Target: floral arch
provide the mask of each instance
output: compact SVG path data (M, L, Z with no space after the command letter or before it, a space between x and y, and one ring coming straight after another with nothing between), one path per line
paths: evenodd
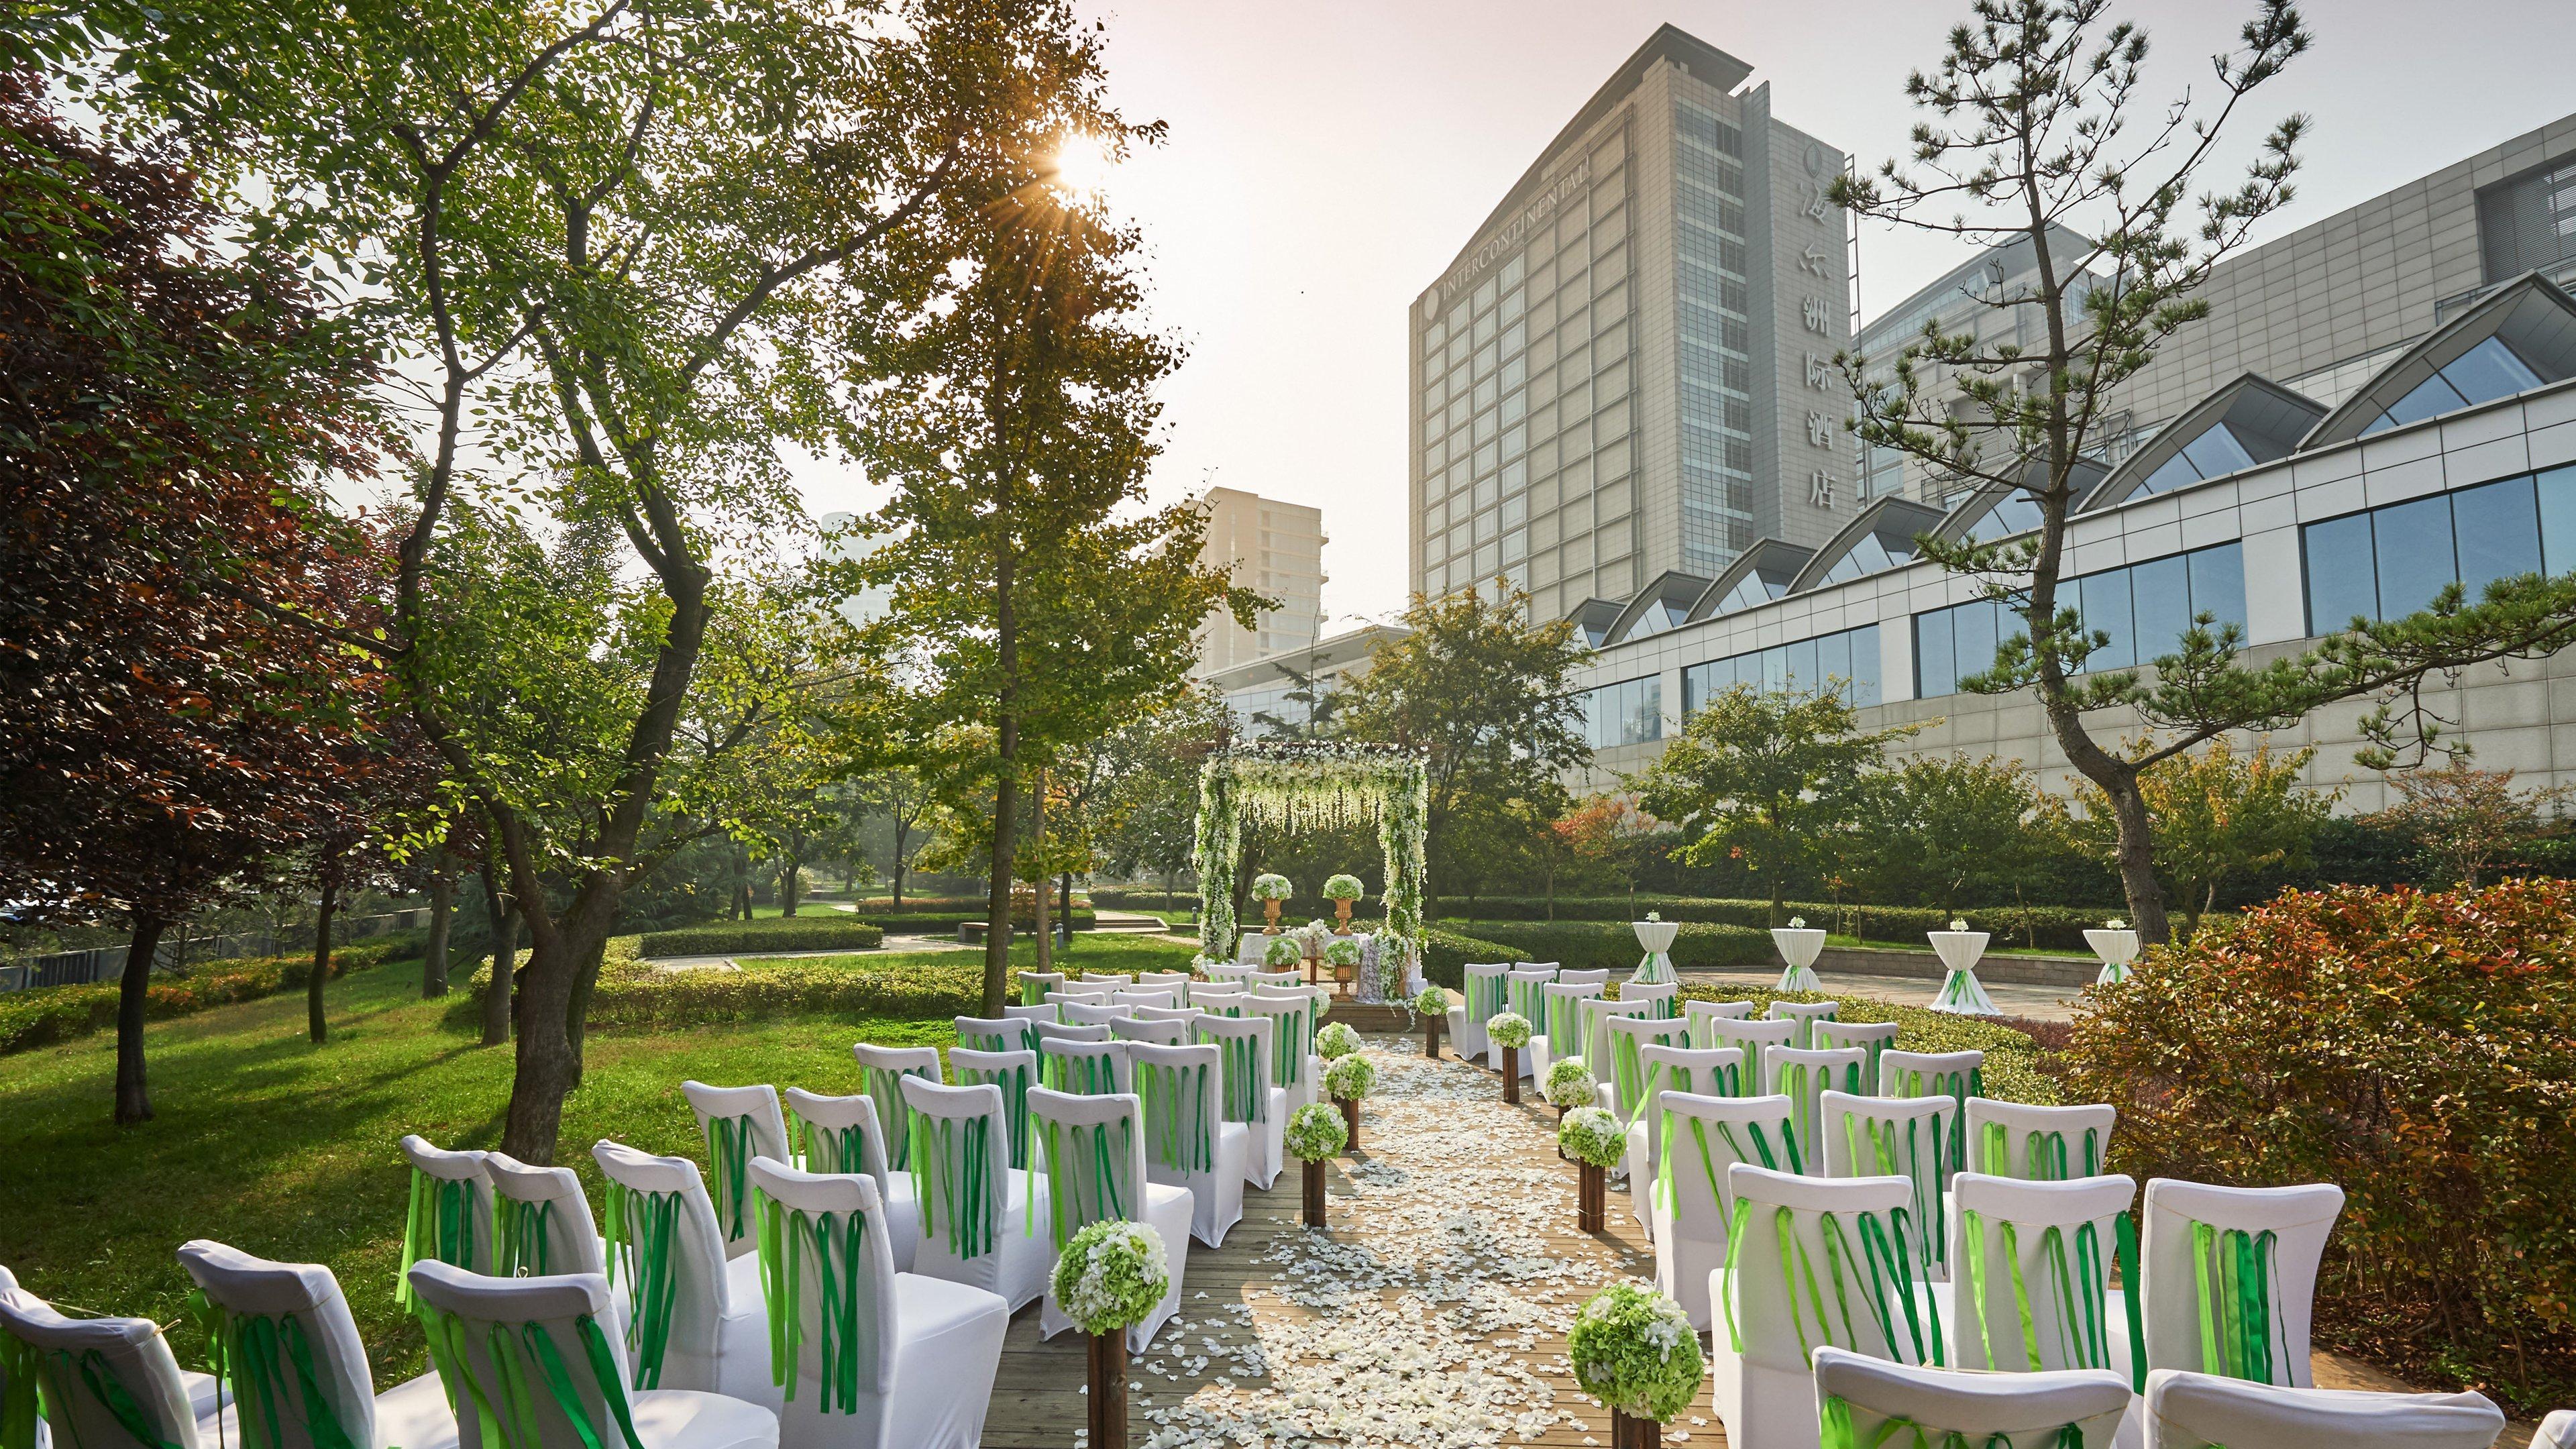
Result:
M1203 766L1195 859L1201 895L1201 951L1212 960L1232 959L1237 926L1232 904L1244 823L1277 827L1285 831L1343 828L1365 821L1376 825L1384 855L1384 942L1399 949L1404 969L1394 979L1407 980L1420 962L1424 943L1426 767L1423 756L1400 747L1337 742L1263 741L1237 745L1216 754Z

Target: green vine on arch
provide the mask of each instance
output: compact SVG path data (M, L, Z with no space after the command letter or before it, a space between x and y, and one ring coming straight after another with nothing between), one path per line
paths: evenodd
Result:
M1424 758L1399 747L1336 742L1266 741L1239 745L1209 758L1202 771L1195 860L1201 895L1201 954L1215 961L1232 959L1237 926L1232 903L1245 823L1291 831L1339 828L1365 821L1376 824L1385 861L1384 934L1401 954L1400 982L1419 966L1424 942L1425 842L1428 790Z

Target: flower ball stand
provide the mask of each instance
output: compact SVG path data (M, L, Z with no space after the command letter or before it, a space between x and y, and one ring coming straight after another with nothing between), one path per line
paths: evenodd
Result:
M1360 1103L1358 1098L1336 1098L1335 1102L1343 1115L1347 1130L1346 1152L1355 1156L1360 1150Z
M1333 902L1336 914L1336 923L1334 933L1339 936L1348 936L1351 932L1351 918L1354 902L1347 898L1336 898Z
M1826 930L1814 928L1775 928L1770 932L1785 963L1784 970L1775 988L1779 991L1821 992L1821 983L1812 968L1826 941Z
M1424 1038L1424 1053L1426 1061L1438 1061L1441 1057L1441 1036L1446 1020L1445 1015L1423 1014L1422 1019Z
M1127 1334L1123 1329L1104 1335L1087 1335L1087 1381L1086 1406L1089 1444L1097 1446L1124 1446L1127 1441Z
M2133 930L2087 929L2083 933L2087 943L2103 963L2096 984L2106 984L2128 979L2130 967L2140 952L2139 935Z
M1325 1163L1321 1159L1302 1162L1303 1222L1306 1226L1320 1229L1326 1227L1326 1186Z
M1606 1171L1598 1165L1577 1161L1578 1183L1577 1206L1578 1231L1588 1234L1599 1234L1605 1230Z
M1615 1408L1612 1412L1612 1431L1610 1449L1657 1449L1663 1442L1663 1424L1659 1421L1633 1417Z
M1501 1047L1503 1058L1502 1080L1503 1084L1503 1101L1509 1105L1518 1105L1520 1101L1520 1091L1519 1048L1506 1045Z
M1980 931L1933 931L1926 934L1948 972L1930 1010L1970 1016L1995 1016L2001 1014L1973 971L1988 941L1989 933Z
M1647 920L1632 923L1632 927L1641 946L1647 954L1628 980L1633 984L1651 985L1676 982L1677 976L1668 952L1680 926L1678 921Z

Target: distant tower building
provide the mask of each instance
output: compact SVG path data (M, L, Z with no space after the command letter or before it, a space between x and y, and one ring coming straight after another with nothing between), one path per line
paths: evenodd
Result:
M1542 618L1573 614L1589 599L1627 600L1656 580L1667 594L1714 579L1761 538L1818 548L1855 515L1848 392L1829 360L1850 342L1846 214L1828 204L1825 190L1847 164L1843 153L1772 118L1769 85L1745 86L1753 67L1669 25L1659 28L1557 135L1410 311L1411 583L1434 595L1503 576L1533 591Z
M1198 674L1204 677L1282 651L1310 648L1316 642L1324 615L1322 605L1324 535L1320 510L1229 488L1212 488L1199 502L1208 519L1200 557L1202 566L1229 569L1233 582L1278 601L1280 607L1262 613L1254 630L1242 630L1228 614L1214 613L1201 625Z

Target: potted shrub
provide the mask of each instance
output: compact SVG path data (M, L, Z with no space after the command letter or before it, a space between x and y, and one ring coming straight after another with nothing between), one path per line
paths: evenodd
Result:
M1569 1058L1552 1063L1542 1090L1546 1100L1558 1108L1560 1124L1568 1112L1577 1108L1596 1104L1598 1081L1582 1060Z
M1256 876L1250 888L1251 897L1263 904L1265 916L1265 934L1275 935L1279 933L1278 921L1282 906L1293 894L1293 885L1286 877L1273 873L1264 873Z
M1558 1136L1560 1151L1578 1165L1578 1230L1592 1234L1603 1231L1607 1171L1618 1164L1626 1151L1626 1136L1614 1114L1597 1106L1580 1106L1567 1111L1560 1123Z
M1296 1109L1284 1128L1284 1145L1288 1154L1302 1164L1303 1200L1303 1221L1308 1227L1326 1227L1326 1160L1342 1151L1349 1138L1349 1128L1342 1114L1322 1103L1311 1103Z
M1568 1354L1579 1386L1612 1412L1612 1449L1648 1449L1661 1443L1663 1424L1685 1413L1694 1399L1706 1371L1698 1340L1685 1310L1672 1298L1633 1284L1617 1283L1601 1291L1583 1305L1569 1336Z
M1357 1152L1359 1144L1359 1104L1374 1086L1375 1069L1366 1057L1354 1051L1332 1061L1324 1073L1324 1086L1327 1093L1340 1106L1348 1132L1350 1151Z
M1520 1100L1519 1086L1520 1076L1518 1061L1520 1049L1528 1045L1532 1032L1530 1021L1516 1013L1504 1012L1490 1017L1486 1024L1489 1038L1503 1050L1504 1059L1503 1072L1504 1099L1507 1104L1518 1104Z
M1344 994L1362 960L1363 952L1360 942L1344 936L1336 936L1324 945L1321 958L1332 968L1337 994Z
M1351 928L1351 918L1353 907L1365 894L1363 883L1355 876L1344 873L1337 873L1328 878L1322 888L1322 895L1333 903L1336 914L1335 935L1348 935Z
M1445 1027L1448 999L1445 989L1435 986L1426 986L1410 1005L1421 1021L1425 1039L1425 1060L1436 1061L1440 1056L1440 1034Z
M1053 1271L1051 1287L1057 1302L1086 1336L1088 1344L1087 1411L1090 1443L1098 1445L1126 1444L1127 1330L1150 1315L1170 1288L1165 1243L1150 1225L1115 1220L1092 1223L1069 1240Z

